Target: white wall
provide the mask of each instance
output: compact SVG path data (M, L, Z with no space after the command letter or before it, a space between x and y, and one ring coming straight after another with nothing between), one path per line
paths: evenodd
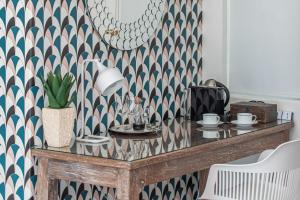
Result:
M230 0L230 38L229 42L230 52L230 83L231 91L236 93L273 96L300 100L300 91L299 87L300 83L300 12L300 0L295 0Z
M278 103L278 110L294 111L295 115L295 128L291 134L291 139L300 138L300 98L298 98L300 91L300 78L293 80L289 78L292 75L300 76L300 0L229 0L225 1L217 0L203 0L204 19L203 26L204 39L203 44L203 52L204 60L203 65L204 73L204 79L210 78L214 78L228 84L231 91L232 97L232 102L243 100L261 100L272 103ZM279 76L288 79L282 81L277 79ZM291 90L289 84L296 87ZM286 81L291 81L287 85Z
M226 18L226 0L204 0L203 3L203 64L204 68L203 73L203 80L206 80L212 78L217 80L226 84L227 82L226 54L226 47L227 49L226 42L227 33Z
M295 114L295 128L291 133L291 139L300 138L300 113L300 77L300 11L300 0L293 0L230 0L229 10L230 14L227 18L230 25L229 30L230 34L228 42L229 58L228 66L229 72L229 84L233 97L232 101L243 100L261 100L278 104L278 110L293 111Z

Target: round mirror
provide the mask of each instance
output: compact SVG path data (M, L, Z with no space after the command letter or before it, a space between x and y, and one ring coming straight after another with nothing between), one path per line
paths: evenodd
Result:
M104 41L112 46L112 47L123 50L128 50L133 49L141 45L146 42L154 32L159 24L161 20L164 9L164 0L87 0L87 7L88 13L93 24L95 28L99 33Z

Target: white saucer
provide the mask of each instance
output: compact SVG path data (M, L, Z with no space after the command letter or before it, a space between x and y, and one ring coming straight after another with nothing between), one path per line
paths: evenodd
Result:
M225 122L220 121L219 123L215 124L205 124L204 125L203 120L199 121L196 122L196 123L203 126L203 127L208 128L214 128L218 127L218 126L223 124Z
M258 121L253 121L252 123L248 124L242 124L238 123L238 121L237 120L233 120L232 122L231 120L231 123L238 126L239 127L252 127L250 126L254 125L258 123Z
M211 127L213 128L209 127L200 127L195 130L202 132L205 131L213 131L224 132L224 129L220 127Z

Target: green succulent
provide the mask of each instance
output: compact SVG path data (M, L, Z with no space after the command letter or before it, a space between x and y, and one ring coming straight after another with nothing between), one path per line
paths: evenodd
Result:
M43 84L43 86L45 90L48 97L49 103L49 107L54 109L58 109L67 108L71 104L72 100L73 99L69 100L70 91L75 82L75 80L71 74L69 73L65 74L63 78L62 77L60 73L56 73L54 74L50 71L47 75L47 80L44 80L41 76L40 78Z

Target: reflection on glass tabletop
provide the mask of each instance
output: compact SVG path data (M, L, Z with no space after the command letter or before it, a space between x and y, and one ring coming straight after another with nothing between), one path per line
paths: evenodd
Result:
M197 122L188 121L181 118L165 121L162 124L162 130L154 134L136 137L137 136L124 136L116 134L108 133L109 141L101 144L91 144L75 142L69 147L60 148L46 147L46 145L34 146L33 149L40 149L74 154L99 157L103 158L126 161L132 161L176 151L222 140L233 137L238 137L252 132L270 128L281 125L286 123L290 123L290 121L280 121L264 124L257 124L251 127L245 128L240 128L230 124L224 124L215 129L206 129L195 123Z

